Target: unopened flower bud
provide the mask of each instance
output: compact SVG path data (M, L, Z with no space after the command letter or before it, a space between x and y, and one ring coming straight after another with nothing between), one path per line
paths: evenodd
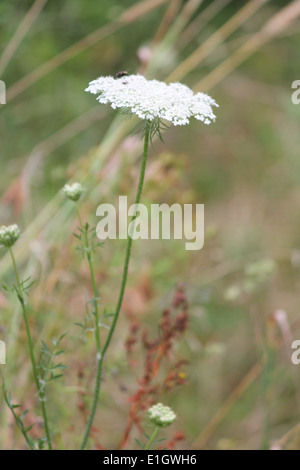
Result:
M81 196L84 190L81 184L76 182L71 184L67 184L63 187L62 191L65 195L68 198L73 201L78 201Z
M159 403L152 406L152 407L148 409L148 415L151 422L157 426L162 427L168 426L174 422L176 418L176 414L174 413L170 407L162 405L163 404Z
M4 246L8 248L12 246L18 239L20 236L20 232L21 234L19 227L15 224L8 226L4 226L4 225L0 227L0 245Z

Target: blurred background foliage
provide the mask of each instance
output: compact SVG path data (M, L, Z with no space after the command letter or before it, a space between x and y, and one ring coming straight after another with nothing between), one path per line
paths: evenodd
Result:
M25 275L37 280L30 293L31 321L38 354L40 340L68 331L64 361L69 365L64 383L54 385L48 399L58 444L71 449L84 426L83 400L89 400L94 365L91 338L83 342L74 323L84 318L85 289L89 289L88 272L75 248L76 217L72 205L62 199L58 191L69 179L81 181L88 189L80 208L83 218L96 225L96 207L103 202L117 202L118 194L128 194L131 200L137 179L141 143L137 135L129 136L137 122L119 117L107 107L97 105L93 97L83 92L90 79L124 70L168 81L178 79L196 90L208 91L219 104L216 123L206 128L195 121L185 128L170 128L164 135L165 144L155 142L148 164L144 203L205 203L205 247L199 252L185 251L183 240L135 241L128 289L114 343L107 360L101 403L95 425L94 446L113 448L120 442L129 407L128 399L134 392L137 379L128 368L124 344L133 321L140 321L154 336L162 310L168 305L178 282L184 285L189 305L189 329L177 346L180 356L189 362L184 367L186 383L159 396L159 400L173 407L179 417L175 427L185 435L176 448L251 449L270 447L300 448L298 429L300 392L299 369L291 363L291 340L300 338L299 309L300 267L300 184L299 129L300 106L291 104L291 83L299 78L300 10L299 1L233 0L110 0L59 2L51 0L0 0L1 43L0 77L7 85L7 103L0 108L1 143L0 202L0 224L18 223L24 232L16 248L17 259ZM20 312L9 295L0 293L0 332L8 347L7 365L0 368L18 401L31 408L34 394ZM124 241L107 241L95 259L102 306L112 310L119 285L124 249ZM23 442L0 399L0 448L22 448ZM0 266L1 283L12 281L9 258L1 252ZM134 430L127 448L135 447L134 435Z

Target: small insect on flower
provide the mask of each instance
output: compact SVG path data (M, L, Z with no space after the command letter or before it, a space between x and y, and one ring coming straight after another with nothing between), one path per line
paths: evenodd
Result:
M115 79L119 79L120 78L129 76L128 72L126 71L120 71L115 74ZM122 83L123 85L127 85L129 83L125 80L123 80Z
M129 76L129 73L126 71L119 71L121 72L117 72L115 75L115 78L121 78L125 76Z

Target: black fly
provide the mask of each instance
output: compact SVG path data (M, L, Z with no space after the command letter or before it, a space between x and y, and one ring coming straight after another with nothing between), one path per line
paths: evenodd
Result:
M119 71L121 72L117 72L115 75L116 80L117 78L121 78L125 76L128 76L129 75L128 72L124 71Z

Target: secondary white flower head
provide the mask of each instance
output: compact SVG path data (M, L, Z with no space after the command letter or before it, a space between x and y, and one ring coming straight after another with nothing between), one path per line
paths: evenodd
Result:
M88 87L85 91L95 94L99 94L97 100L101 103L105 104L110 103L113 109L120 108L125 108L142 119L152 121L156 118L163 119L171 122L175 125L184 125L188 124L191 116L201 121L205 124L209 124L217 118L213 112L212 106L218 106L216 102L209 96L203 93L198 93L194 94L192 90L186 86L180 83L173 83L167 84L157 80L147 80L143 75L129 75L124 77L115 78L111 76L100 77L90 82Z
M173 412L171 408L160 403L153 405L152 407L148 409L148 415L151 422L157 426L162 427L167 426L173 423L174 422L176 418L176 414Z

